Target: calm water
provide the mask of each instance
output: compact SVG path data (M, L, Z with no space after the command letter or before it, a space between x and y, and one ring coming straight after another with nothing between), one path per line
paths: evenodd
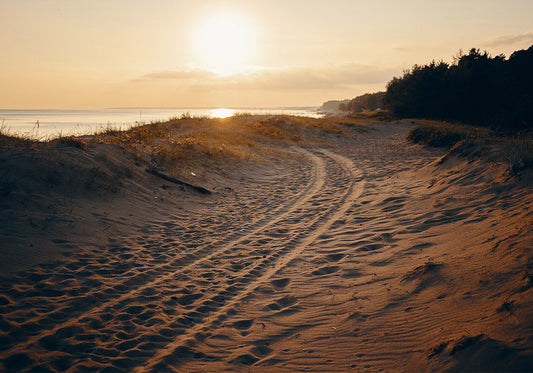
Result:
M321 117L315 108L291 109L197 109L181 108L179 109L114 109L92 110L0 110L0 130L5 133L23 135L40 139L44 139L61 135L80 135L93 133L103 128L112 127L125 129L140 123L149 123L155 121L163 121L186 114L193 116L224 117L243 112L254 114L283 114L300 116Z

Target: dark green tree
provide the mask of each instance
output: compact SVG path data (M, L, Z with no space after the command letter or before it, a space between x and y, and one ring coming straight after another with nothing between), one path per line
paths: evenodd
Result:
M417 65L405 72L402 77L395 77L387 85L384 101L387 108L399 116L458 121L496 128L502 130L531 130L533 126L533 58L533 46L528 49L514 52L507 61L504 55L492 56L473 47L466 56L460 53L451 65L441 61L437 63L433 61L423 66Z

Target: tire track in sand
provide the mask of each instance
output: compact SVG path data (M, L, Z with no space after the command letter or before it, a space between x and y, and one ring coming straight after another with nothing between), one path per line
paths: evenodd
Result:
M326 173L323 160L310 152L298 147L292 149L309 159L313 164L314 173L311 182L306 186L305 190L297 195L297 199L289 206L279 206L273 210L278 213L267 220L260 219L252 228L251 232L245 234L238 238L223 244L218 248L210 252L203 247L195 252L196 257L190 258L191 254L186 254L188 260L186 264L165 274L159 274L151 280L135 284L133 289L107 301L95 305L74 318L56 324L51 328L43 330L23 341L19 341L16 345L3 351L0 355L0 359L7 357L16 353L26 351L28 347L36 344L45 337L51 336L58 331L79 325L82 321L120 304L129 299L133 299L144 290L157 287L172 279L177 272L181 273L193 268L200 263L207 261L218 256L263 231L273 226L295 211L299 209L307 202L319 193L326 180ZM168 263L151 267L149 271L154 272L158 270L168 268ZM211 243L205 247L215 247L217 243Z
M266 267L262 274L255 274L253 281L246 282L241 290L235 293L229 300L225 302L198 323L194 323L186 332L176 337L163 348L159 350L142 366L136 367L135 372L159 371L161 369L169 369L168 365L185 354L190 353L189 347L195 343L194 336L207 331L211 332L220 325L220 321L225 319L226 315L253 293L262 285L266 283L279 271L284 267L290 265L291 261L296 258L319 237L325 233L335 222L343 217L363 192L365 184L360 171L356 169L352 161L344 157L322 149L322 153L332 159L350 174L350 186L340 199L340 205L331 209L332 213L324 215L323 221L319 218L303 234L299 234L296 245L291 249L282 250L283 254L272 263L266 260L247 271L246 276ZM325 206L315 206L316 210ZM296 240L289 239L288 243ZM332 203L327 200L323 203ZM226 288L225 292L231 294Z
M116 299L116 292L124 294L123 289L133 290L138 288L165 273L173 273L206 258L217 250L233 243L236 244L255 232L271 225L273 219L279 218L293 209L297 208L297 204L320 186L316 183L324 183L320 178L320 170L323 166L320 159L311 158L313 173L304 189L295 194L289 203L283 203L277 206L259 218L243 225L241 231L235 232L230 231L210 242L196 246L193 251L190 250L191 246L186 244L181 248L181 252L172 256L171 260L149 259L151 249L146 250L146 246L151 247L160 245L158 241L151 240L152 245L145 245L136 250L130 251L132 259L126 260L124 264L134 267L135 262L142 262L144 267L136 267L136 272L134 276L118 276L109 287L91 286L91 290L80 291L79 294L73 294L77 289L69 290L69 300L59 306L67 306L72 317L83 316L99 305ZM53 314L62 310L55 307L55 310L35 317L26 318L25 323L30 324L40 324L48 318L60 319ZM87 269L96 263L86 263L76 266L83 272L82 277L88 277ZM158 232L147 228L142 230L142 237L150 239L152 235L156 236ZM99 274L103 277L116 276L110 268L104 275L105 270L99 270ZM298 147L292 147L293 151L309 157L309 153ZM171 231L172 225L168 222L164 222L165 228ZM73 263L66 262L67 267L72 269ZM52 329L43 327L41 332ZM76 277L74 270L69 276ZM57 304L48 304L48 306L57 306ZM46 279L47 275L41 276ZM24 341L19 339L19 343Z

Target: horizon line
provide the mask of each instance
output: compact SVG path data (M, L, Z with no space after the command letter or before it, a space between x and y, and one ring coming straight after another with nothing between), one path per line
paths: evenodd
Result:
M321 107L323 105L311 105L309 106L284 106L262 107L257 106L251 107L225 106L202 106L168 107L164 106L160 107L155 106L151 107L115 107L93 108L0 108L3 111L14 111L18 110L23 111L35 111L44 110L51 111L55 110L60 111L104 110L184 110L188 109L195 110L211 110L218 109L241 110L255 110L282 109L287 110L316 109Z

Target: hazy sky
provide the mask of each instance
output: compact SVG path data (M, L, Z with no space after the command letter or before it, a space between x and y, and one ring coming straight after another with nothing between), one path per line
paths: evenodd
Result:
M460 49L480 48L495 55L529 47L533 42L533 0L264 0L228 1L164 0L0 0L0 108L29 108L190 107L245 107L314 106L331 99L351 98L364 93L384 90L387 82L416 63L423 64L435 60L451 61Z

